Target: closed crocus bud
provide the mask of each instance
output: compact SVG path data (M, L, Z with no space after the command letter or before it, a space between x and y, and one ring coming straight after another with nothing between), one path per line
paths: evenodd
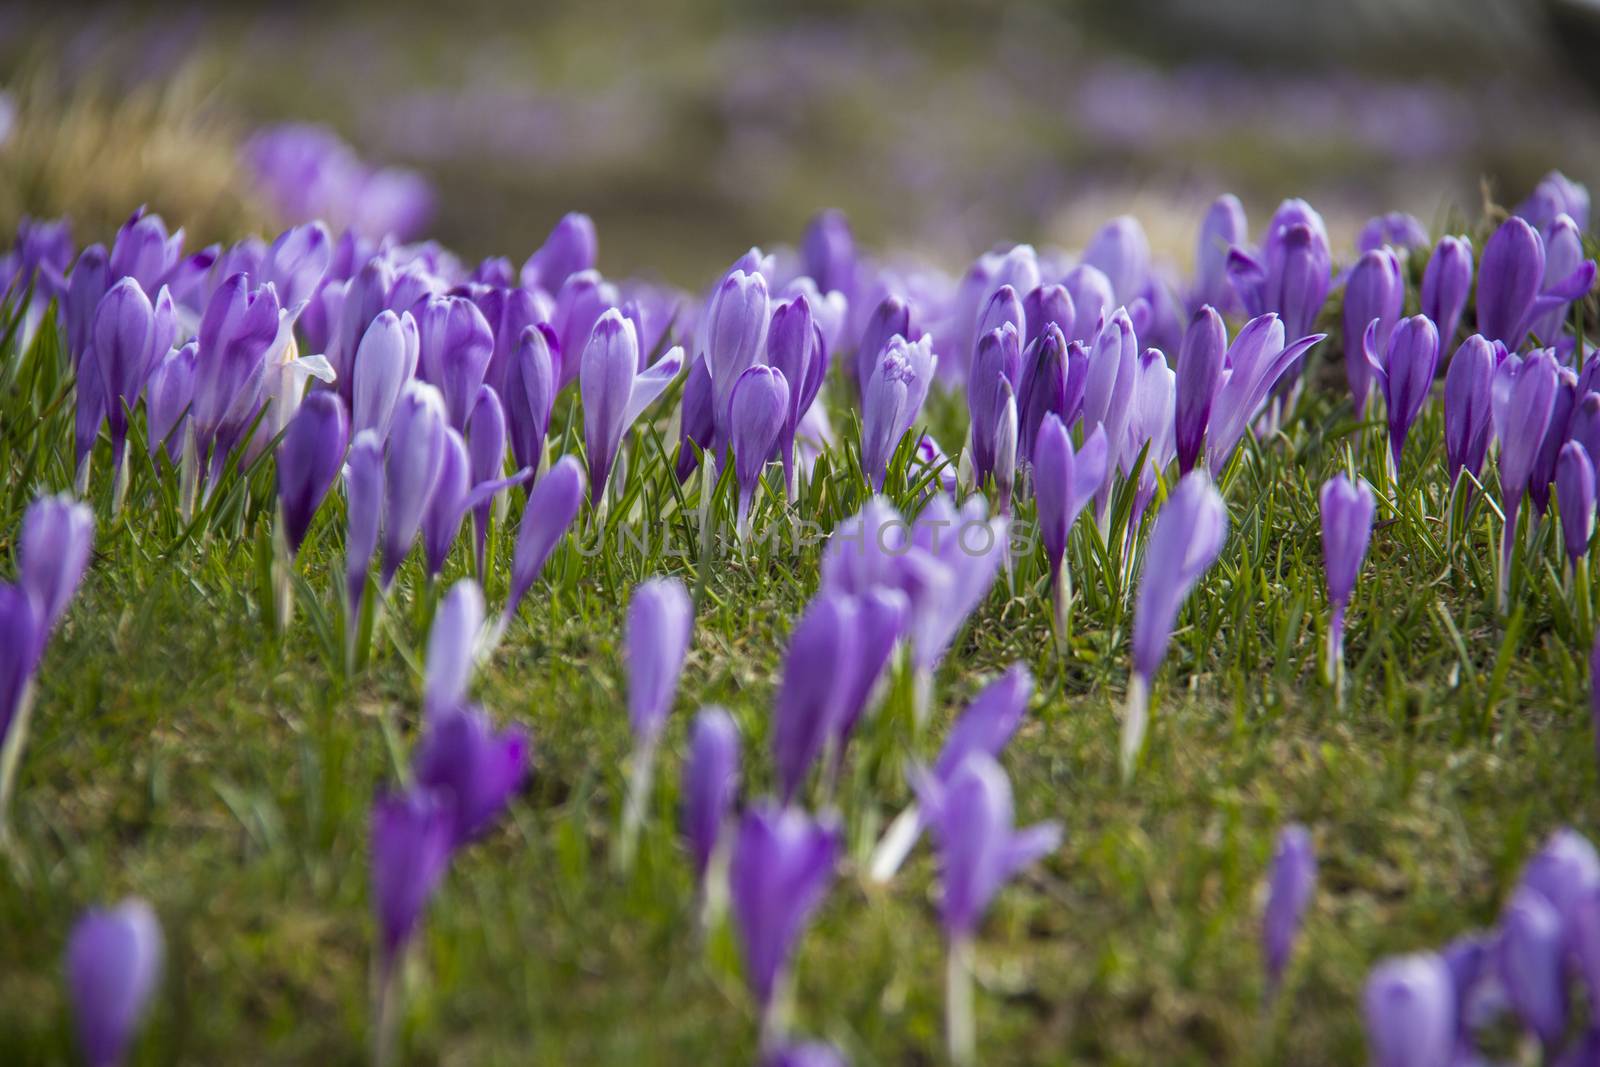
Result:
M1240 330L1229 349L1225 363L1227 370L1225 378L1213 401L1211 418L1207 431L1206 449L1212 477L1219 476L1275 386L1291 374L1308 350L1324 338L1322 334L1309 335L1287 344L1284 324L1276 315L1270 313L1253 319Z
M1269 876L1267 902L1263 918L1262 943L1269 994L1274 993L1280 984L1300 929L1305 911L1315 887L1317 866L1313 844L1309 831L1299 824L1293 824L1280 831L1274 852Z
M172 349L157 360L146 385L146 416L149 454L153 459L163 448L171 463L177 463L182 445L181 425L192 402L194 391L198 345L192 341L179 348Z
M489 717L482 709L468 705L452 705L432 714L413 760L417 785L447 799L452 819L451 844L457 848L486 834L526 780L532 740L520 724L496 732Z
M1529 476L1529 495L1538 516L1543 517L1548 508L1551 487L1554 482L1559 451L1569 438L1570 423L1577 398L1577 375L1569 369L1562 367L1557 371L1557 385L1549 422L1536 454Z
M1046 823L1015 831L1012 792L1009 779L990 755L970 752L944 782L927 775L918 781L919 801L941 855L941 917L947 935L954 943L971 938L998 890L1019 871L1059 847L1062 832L1057 824Z
M1587 230L1590 207L1590 196L1586 187L1569 179L1559 171L1553 169L1536 185L1529 197L1517 206L1514 213L1525 219L1534 227L1543 231L1561 214L1569 215L1574 219L1580 231Z
M67 980L73 1006L79 1045L88 1067L116 1067L125 1062L134 1037L160 982L165 949L159 920L147 902L131 898L111 909L87 911L76 923L69 940L66 955Z
M1208 476L1198 470L1182 477L1159 512L1145 549L1135 611L1132 642L1133 675L1130 680L1128 708L1123 725L1121 756L1123 777L1128 779L1143 743L1147 722L1148 687L1165 654L1177 613L1192 587L1213 564L1227 538L1228 518L1225 504Z
M723 279L714 294L707 311L705 360L712 380L715 401L714 414L720 437L726 440L732 395L736 381L764 355L770 304L766 280L761 274L735 270Z
M1374 1067L1450 1067L1457 1041L1457 1017L1451 972L1439 955L1428 953L1391 958L1376 966L1367 980L1363 997L1365 1021Z
M95 522L91 508L65 494L37 498L24 513L18 546L19 584L34 598L40 622L40 644L55 629L77 591L88 563L93 544Z
M353 436L343 473L346 492L346 510L349 526L346 539L346 567L349 626L355 627L362 593L373 556L377 548L383 503L383 441L370 429Z
M541 305L539 297L524 289L489 290L492 295L478 300L479 307L494 331L494 347L485 376L485 383L490 385L503 396L509 389L507 378L525 329L540 324L553 310L549 304Z
M564 456L534 485L524 509L513 559L511 591L505 610L505 619L511 618L525 595L541 572L550 555L566 533L581 506L585 490L582 466L574 456Z
M856 373L858 386L864 391L883 351L893 337L910 338L912 330L909 304L892 294L885 297L874 309L863 331L856 349Z
M1443 344L1448 345L1454 340L1471 290L1473 275L1473 255L1470 240L1464 237L1444 236L1436 245L1423 274L1420 297L1422 314L1437 324Z
M838 291L847 295L854 294L857 258L853 235L843 212L830 209L818 212L807 224L800 248L802 268L821 292Z
M439 388L451 426L459 430L464 427L472 404L483 381L494 346L494 336L489 324L475 304L463 297L432 297L421 305L417 325L419 340L418 375Z
M1001 394L997 401L996 425L993 444L994 450L994 463L993 470L1001 514L1009 514L1017 461L1017 406L1010 382L1002 377L1000 381Z
M1020 369L1019 331L1011 322L1005 322L980 338L970 372L967 391L973 452L972 462L975 481L981 483L990 475L996 461L996 443L997 421L1002 409L1001 396L1003 385L1015 389Z
M770 1010L775 992L793 954L795 945L833 880L843 835L834 823L816 820L797 808L780 808L767 801L751 805L743 815L734 842L729 873L732 910L744 955L746 980L764 1015Z
M1453 486L1464 468L1475 478L1479 477L1487 452L1492 425L1491 398L1496 366L1496 348L1480 334L1473 334L1457 348L1445 376L1444 397L1445 447L1450 478Z
M1358 233L1356 245L1358 252L1365 253L1374 249L1391 248L1398 252L1405 252L1411 249L1426 247L1429 237L1427 230L1415 216L1404 212L1391 212L1371 218Z
M1069 533L1078 516L1104 482L1109 461L1107 438L1103 426L1096 426L1080 450L1074 452L1066 426L1053 415L1048 415L1041 426L1033 458L1033 482L1040 536L1055 580L1060 581ZM1058 597L1065 595L1063 590L1056 590Z
M1125 310L1118 310L1100 332L1090 352L1084 398L1084 428L1090 432L1097 424L1105 428L1108 443L1115 453L1120 453L1120 443L1124 440L1131 417L1138 367L1139 351L1131 320ZM1107 486L1115 471L1114 463L1106 472Z
M1018 446L1020 457L1027 462L1032 459L1039 430L1046 416L1052 414L1066 420L1066 388L1068 343L1062 330L1052 321L1022 356L1016 391L1018 414Z
M245 275L234 275L223 283L212 296L200 324L195 389L191 415L202 456L215 445L210 477L213 482L227 455L253 416L264 377L266 356L279 331L279 305L271 286L250 290Z
M352 426L356 433L368 429L375 430L380 438L387 438L391 418L402 390L415 372L419 356L419 338L416 325L410 314L384 310L372 322L361 339L354 362Z
M635 588L628 608L626 656L628 679L630 725L638 745L653 745L661 733L676 697L678 683L691 638L693 623L693 605L682 582L676 579L659 578L646 581Z
M821 385L823 368L818 366L826 357L807 297L800 295L790 301L777 305L773 312L767 339L767 363L781 373L790 386L790 398L778 444L779 455L785 470L785 482L792 495L796 484L794 459L795 437L801 419L810 408Z
M982 309L978 319L977 331L974 338L973 357L975 359L985 340L993 331L1009 325L1017 335L1019 352L1022 338L1026 336L1026 323L1022 302L1016 290L1008 285L1000 285L992 294Z
M36 597L23 586L0 582L0 744L5 743L12 723L22 706L24 695L33 676L45 638L45 634Z
M589 465L589 487L595 503L602 497L626 427L625 419L639 360L638 342L633 324L613 308L600 317L583 352L579 378L585 417L585 436Z
M471 484L478 485L498 479L504 472L506 448L506 420L503 406L495 389L487 384L481 387L468 420L467 438ZM474 509L476 554L480 574L484 566L483 556L491 503L486 499Z
M1032 676L1024 664L1016 663L976 695L952 727L933 767L933 775L938 781L948 784L961 764L973 753L983 753L995 759L1021 724L1033 686Z
M696 715L690 732L689 749L682 771L682 833L694 864L696 877L703 882L732 811L738 790L740 745L737 727L727 711L719 707L706 707Z
M1329 252L1325 233L1312 225L1296 224L1284 230L1281 246L1281 260L1277 262L1275 272L1269 275L1269 310L1276 310L1282 316L1287 336L1303 336L1309 333L1324 303L1331 284ZM1296 374L1297 368L1291 368L1289 373Z
M937 364L928 336L912 344L895 336L880 355L864 392L862 424L862 460L865 472L875 489L881 489L887 474L888 463L900 440L916 421Z
M136 406L149 370L155 331L155 316L151 301L133 278L123 278L110 288L98 305L94 321L92 353L98 365L96 378L103 393L102 404L110 427L114 462L120 462L127 434L127 411Z
M776 447L789 407L790 385L776 368L759 365L745 370L731 394L729 431L739 492L737 523L741 533L748 532L749 511L761 474Z
M1025 345L1033 345L1048 327L1054 326L1063 336L1070 335L1075 326L1076 310L1069 292L1062 284L1040 285L1028 292L1023 301L1023 310L1027 334L1025 340Z
M1073 329L1068 335L1068 339L1088 343L1094 340L1118 306L1109 279L1097 268L1087 264L1081 264L1067 273L1062 282L1074 304L1075 318Z
M857 597L854 638L843 666L847 677L842 686L836 716L829 728L834 741L836 760L842 760L844 747L866 709L895 649L909 627L909 598L899 589L873 588Z
M686 480L696 467L698 459L694 445L704 452L713 448L715 429L714 407L715 402L713 385L705 359L700 357L694 360L687 375L680 405L680 432L678 457L675 467L675 474L680 482Z
M543 326L529 326L522 334L506 376L506 393L502 398L505 404L507 427L514 459L518 466L537 469L540 465L554 399L559 368L551 346L551 336Z
M1200 457L1215 395L1219 388L1227 347L1226 328L1218 311L1207 304L1195 313L1185 334L1176 370L1175 433L1176 453L1180 474L1186 474L1194 467Z
M1375 510L1375 497L1366 482L1359 478L1352 482L1341 473L1325 483L1320 494L1321 516L1326 581L1331 608L1327 666L1330 679L1337 679L1337 670L1342 660L1345 611L1368 549Z
M1137 219L1130 216L1121 216L1107 222L1090 240L1083 251L1082 262L1103 272L1110 283L1115 300L1122 304L1131 303L1144 287L1150 269L1150 249L1148 240Z
M597 262L598 244L596 229L591 218L583 213L568 213L559 220L542 246L527 261L521 271L522 286L539 288L554 294L572 274L592 269Z
M1385 397L1392 460L1398 476L1405 441L1410 428L1429 396L1437 364L1439 339L1435 325L1424 316L1419 315L1402 320L1393 331L1385 354L1379 356L1377 322L1370 324L1362 341L1368 364Z
M396 406L391 425L390 445L384 462L382 585L387 588L414 542L445 462L448 424L443 401L436 387L414 379L407 383Z
M477 582L469 578L455 583L443 599L430 628L425 663L424 711L430 717L442 710L459 706L465 703L485 611L483 594Z
M606 311L621 303L615 287L604 281L596 271L586 270L570 276L557 295L552 325L559 340L556 348L561 357L558 367L557 391L577 378L581 365L581 355L597 321Z
M1507 356L1496 369L1491 396L1494 431L1500 442L1499 466L1503 510L1507 535L1503 540L1502 597L1503 602L1515 539L1512 535L1538 452L1551 419L1559 380L1558 368L1553 356L1542 350L1525 357Z
M1490 341L1502 341L1513 351L1519 346L1525 333L1528 317L1543 281L1545 264L1545 250L1539 234L1522 219L1513 216L1502 223L1485 245L1479 267L1476 302L1478 331Z
M285 540L291 556L297 553L317 510L341 469L349 436L349 424L342 401L334 390L317 390L306 398L289 424L276 453L278 488Z
M1546 257L1540 297L1536 301L1528 323L1531 332L1545 344L1555 344L1565 323L1571 299L1587 292L1593 280L1593 264L1587 264L1582 235L1570 216L1560 215L1541 233L1544 241ZM1569 288L1576 288L1578 292L1570 292Z
M858 623L856 602L848 594L820 592L797 621L791 633L775 708L772 738L774 768L777 773L780 797L785 804L792 802L829 735L831 727L838 718L850 677L840 666L848 662L855 651L853 641Z
M1386 247L1363 254L1352 269L1346 284L1343 313L1346 372L1358 420L1363 416L1371 381L1370 365L1365 355L1363 341L1369 325L1376 322L1375 349L1379 352L1387 351L1390 337L1400 317L1405 295L1405 286L1398 257Z
M1242 204L1234 194L1223 194L1213 202L1203 219L1195 250L1195 280L1189 306L1196 310L1209 305L1225 313L1239 310L1240 304L1227 273L1228 252L1234 245L1242 245L1248 238L1247 220Z
M1496 961L1502 985L1513 1008L1526 1026L1537 1034L1547 1050L1555 1051L1565 1033L1567 1018L1567 991L1562 972L1564 951L1562 920L1556 908L1543 894L1525 885L1515 892L1504 908L1496 950Z
M107 254L104 246L96 244L88 247L80 254L68 280L67 290L62 302L62 317L67 336L68 350L74 369L79 369L82 358L91 345L95 313L112 280L107 263Z
M293 308L308 300L326 275L332 261L333 247L331 236L323 223L315 221L287 229L277 237L267 251L263 264L263 279L273 283L284 306Z
M394 282L394 270L386 259L374 258L365 263L350 281L341 304L337 329L329 342L327 355L335 370L341 393L348 406L353 404L354 371L359 344L373 320L385 309L389 290Z
M456 816L450 801L430 790L415 790L377 797L370 814L371 894L380 937L379 956L382 973L388 975L412 937L428 902L446 872L455 841Z
M1581 964L1588 950L1600 947L1586 943L1578 936L1579 914L1588 899L1600 890L1600 856L1586 838L1568 827L1554 832L1539 851L1529 860L1522 874L1521 885L1536 892L1554 907L1565 928L1566 954ZM1590 989L1591 995L1600 995L1600 990Z

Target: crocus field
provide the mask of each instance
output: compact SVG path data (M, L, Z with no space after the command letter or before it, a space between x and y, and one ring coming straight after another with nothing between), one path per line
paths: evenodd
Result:
M1192 221L1193 268L1169 270L1132 216L1109 219L1081 249L1001 244L957 274L860 243L839 211L741 254L694 292L636 279L584 214L564 216L540 247L472 264L426 238L427 190L410 173L369 169L322 130L283 126L249 141L247 157L305 223L206 248L141 208L113 233L25 220L0 271L0 1063L1099 1063L1140 1064L1600 1065L1600 891L1594 543L1600 431L1600 312L1588 190L1554 172L1515 204L1440 217L1377 216L1345 247L1303 199L1254 220L1228 195Z

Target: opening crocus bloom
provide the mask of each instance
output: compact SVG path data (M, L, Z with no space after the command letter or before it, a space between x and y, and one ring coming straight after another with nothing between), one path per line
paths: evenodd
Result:
M164 955L164 944L160 924L153 910L142 900L130 899L108 910L89 910L75 925L68 944L66 962L68 983L73 1005L80 1048L89 1067L115 1067L124 1062L133 1037L159 984Z

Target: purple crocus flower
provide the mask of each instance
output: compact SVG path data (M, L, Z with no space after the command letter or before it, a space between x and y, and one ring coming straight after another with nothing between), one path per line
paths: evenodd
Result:
M1521 218L1511 217L1500 226L1486 244L1480 261L1477 288L1478 329L1487 339L1503 341L1511 350L1518 348L1538 314L1582 296L1593 282L1595 266L1592 260L1584 260L1566 277L1551 284L1546 282L1546 249L1542 237Z
M468 420L467 438L471 484L482 485L498 479L504 472L506 448L506 419L503 406L495 389L486 383L480 390ZM474 555L477 574L484 575L486 566L486 541L493 499L485 499L472 508L474 532ZM525 468L531 478L533 468Z
M1330 682L1339 686L1342 665L1345 612L1368 549L1375 510L1375 500L1368 483L1358 478L1353 482L1340 473L1324 484L1320 494L1321 517L1326 580L1331 611L1329 625L1326 671Z
M494 332L494 347L485 375L485 383L491 385L499 395L508 390L507 377L524 331L529 327L536 326L553 312L553 305L541 304L541 297L523 288L502 289L492 288L474 298Z
M842 662L844 676L837 713L829 725L830 737L834 745L836 763L842 760L845 745L871 701L878 682L888 666L890 657L909 627L909 599L901 590L874 588L855 598L854 626L847 649L848 654Z
M1426 953L1390 958L1373 969L1366 983L1363 1000L1367 1032L1374 1067L1451 1067L1457 1039L1457 1018L1455 992L1449 968L1437 954Z
M23 586L0 582L0 747L7 741L13 723L24 709L28 692L44 641L39 607L34 596ZM0 807L4 806L7 798L0 792ZM8 789L11 783L0 784L0 790Z
M688 649L693 625L693 605L681 580L672 578L655 578L636 586L628 608L626 656L630 723L637 745L653 747L660 735L676 697L678 681Z
M398 401L391 425L391 438L384 465L382 586L387 589L415 540L445 463L449 427L442 397L434 386L418 380L408 381Z
M116 1067L125 1062L130 1045L160 983L164 954L164 943L159 920L149 905L140 899L128 899L111 909L87 911L74 926L66 950L67 981L74 1011L79 1046L89 1067Z
M1280 315L1289 336L1303 336L1309 333L1331 287L1331 261L1326 228L1320 215L1303 200L1287 200L1281 205L1269 223L1267 235L1257 258L1236 247L1230 251L1227 269L1247 313L1254 317L1270 312Z
M1541 892L1525 884L1514 893L1502 912L1499 936L1495 952L1501 982L1515 1012L1528 1027L1536 1033L1548 1051L1554 1051L1565 1033L1567 1020L1567 991L1562 972L1564 947L1562 918L1554 904Z
M842 665L851 661L858 613L853 598L843 593L823 591L814 598L794 625L786 652L782 679L776 701L772 736L773 758L781 798L786 805L792 801L823 748L839 715L849 678Z
M1054 326L1064 337L1074 330L1076 319L1076 310L1068 290L1061 284L1038 285L1026 294L1023 300L1023 315L1026 328L1025 345L1032 346L1048 328Z
M1527 199L1517 205L1514 214L1526 220L1537 229L1543 232L1559 215L1566 214L1573 218L1581 231L1587 231L1591 197L1586 187L1569 179L1558 170L1552 170L1541 179Z
M1496 348L1480 334L1473 334L1458 347L1446 372L1444 390L1444 434L1448 468L1452 486L1460 479L1461 471L1466 470L1475 480L1480 476L1487 453L1492 425L1491 400L1497 362Z
M168 352L177 327L171 295L163 288L154 305L133 278L123 278L110 288L100 302L95 313L91 354L98 366L91 376L103 392L101 403L110 431L114 468L120 469L125 453L129 411L136 407L154 361Z
M92 549L95 525L92 511L88 506L65 494L40 497L31 503L24 514L18 544L19 585L35 600L41 644L54 631L76 593L86 569Z
M1503 610L1508 606L1510 569L1518 516L1536 458L1554 408L1558 383L1558 366L1549 351L1538 351L1526 357L1508 356L1497 367L1492 388L1492 414L1495 433L1500 442L1499 468L1503 511L1505 518L1500 581L1500 602Z
M395 281L393 267L385 258L374 258L367 261L348 283L339 310L338 325L327 345L327 356L335 371L341 394L348 405L353 405L354 372L359 344L373 320L387 307L387 296Z
M528 258L520 273L521 284L528 288L536 287L550 293L556 293L570 276L593 268L597 262L598 243L595 225L588 215L574 212L566 214L557 222L541 247Z
M85 248L78 258L68 279L66 291L61 302L61 316L66 334L69 353L74 370L81 373L83 358L92 344L92 332L96 310L113 279L109 268L106 250L102 245L96 244Z
M1438 359L1439 338L1435 325L1423 315L1403 319L1393 331L1385 354L1380 356L1377 320L1369 325L1361 342L1367 362L1385 397L1392 459L1396 478L1400 470L1404 444L1410 428L1429 396Z
M1122 730L1121 767L1124 780L1131 778L1147 729L1149 684L1164 657L1177 612L1194 584L1212 566L1226 539L1228 524L1227 508L1211 481L1203 472L1196 471L1182 477L1157 515L1145 552L1135 611L1132 644L1133 670L1129 685L1128 704Z
M1195 250L1195 281L1188 305L1195 310L1209 305L1225 313L1239 310L1239 299L1231 283L1227 269L1229 252L1232 247L1243 244L1248 238L1247 220L1242 204L1234 194L1223 194L1212 203L1203 219Z
M1565 322L1571 300L1582 293L1569 294L1564 281L1569 278L1585 278L1592 283L1592 272L1575 274L1584 270L1585 256L1582 234L1570 216L1561 215L1541 231L1545 249L1545 265L1541 288L1554 295L1538 301L1528 323L1529 330L1546 344L1555 344Z
M488 322L476 305L464 297L431 296L417 306L417 327L419 342L417 372L422 379L433 384L440 390L450 425L458 430L464 428L470 409L483 382L494 347L494 334Z
M1357 252L1364 253L1377 249L1389 248L1399 252L1426 247L1429 239L1427 229L1415 216L1405 212L1391 212L1371 218L1366 222L1358 233L1356 242Z
M815 820L799 809L759 801L747 809L740 822L731 855L730 882L733 915L738 928L744 956L747 982L765 1017L770 1012L798 940L810 918L823 899L834 876L842 841L840 829L830 821Z
M589 488L597 507L602 498L625 432L649 404L664 391L682 367L682 348L676 348L641 374L638 370L640 359L638 340L634 325L616 309L608 310L598 319L584 349L579 378L585 416L585 436L589 465Z
M297 554L315 514L342 467L350 429L343 403L335 391L318 390L306 398L290 423L276 453L278 489L285 542L291 557Z
M1201 454L1205 433L1211 417L1212 407L1224 369L1227 350L1226 328L1216 308L1205 304L1196 311L1185 334L1176 370L1175 441L1180 474L1185 474L1193 469Z
M1033 483L1040 536L1050 568L1059 639L1065 639L1064 622L1071 598L1071 578L1064 562L1071 526L1105 480L1109 457L1104 425L1095 427L1081 449L1074 453L1066 426L1052 414L1046 416L1040 428L1033 457Z
M451 845L457 848L484 835L526 781L531 744L527 730L516 724L496 733L489 717L482 709L468 705L455 705L433 713L412 761L417 785L450 802L446 806L451 815Z
M1454 341L1472 286L1474 264L1470 240L1464 237L1444 236L1436 245L1423 274L1420 296L1422 314L1435 323L1439 330L1442 345L1447 346Z
M524 510L513 560L511 589L501 626L514 615L521 601L539 575L552 552L570 527L581 506L585 490L582 466L574 456L563 456L533 487Z
M177 464L183 443L181 429L193 400L198 349L197 342L191 341L179 348L173 348L155 362L145 387L148 451L153 459L163 448L170 463Z
M857 255L853 236L844 212L832 209L817 212L807 224L799 251L803 269L822 292L838 291L850 296L854 294L857 265Z
M1144 287L1150 269L1150 249L1148 239L1137 219L1124 215L1108 221L1091 237L1082 254L1082 262L1100 270L1109 280L1116 302L1125 305L1131 303Z
M720 441L727 442L732 393L739 378L763 357L768 326L770 302L766 280L761 274L736 269L725 277L714 292L706 313L705 361L713 383L714 404L713 413Z
M485 612L483 595L478 583L469 578L454 584L442 600L429 631L425 663L424 713L430 718L441 711L465 704Z
M1297 365L1307 351L1324 338L1323 334L1308 335L1286 345L1285 323L1272 313L1254 318L1241 329L1228 350L1223 378L1212 404L1212 413L1206 436L1206 449L1212 478L1219 477L1274 386Z
M212 296L200 324L195 384L190 423L195 436L197 461L204 462L209 454L208 487L214 484L230 452L254 417L265 374L265 358L279 331L279 304L270 284L251 291L246 275L235 274L222 283Z
M1000 381L1001 394L997 399L996 425L993 444L994 448L994 461L993 472L1000 512L1004 515L1010 515L1017 460L1017 450L1018 422L1016 398L1010 382L1002 377Z
M864 394L884 350L894 337L912 338L910 306L899 297L890 293L876 306L866 324L857 346L855 367L858 386Z
M503 397L508 433L514 459L518 467L540 468L560 370L560 360L553 347L553 336L545 326L530 326L523 331L506 374L506 390Z
M1015 390L1020 370L1020 333L1014 324L1006 322L980 337L968 379L967 388L971 433L973 475L977 483L982 484L993 470L997 459L996 450L997 421L1002 410L1001 397L1002 385Z
M789 409L791 386L780 370L763 365L749 367L742 375L732 391L729 408L728 434L733 453L736 478L738 484L737 525L741 537L748 535L750 509L761 474L779 441Z
M348 618L352 641L357 625L360 605L372 558L377 548L384 495L383 442L374 431L368 430L355 435L352 440L343 473L346 492L346 509L349 526L346 539L346 567Z
M795 438L801 421L814 403L827 371L827 353L821 330L814 320L808 299L803 295L798 295L790 301L778 305L773 312L767 340L767 363L783 375L790 388L789 404L778 442L779 457L784 467L786 488L792 498L797 488L795 454Z
M1370 324L1375 324L1373 349L1380 353L1388 350L1389 340L1400 318L1405 295L1405 285L1398 256L1387 248L1380 248L1363 254L1351 271L1346 285L1343 312L1346 373L1358 420L1363 417L1371 382L1371 366L1366 354L1365 336Z
M678 456L674 473L680 482L686 481L699 462L695 446L702 451L712 450L715 436L714 392L709 370L703 356L694 360L687 375L680 404L680 431Z
M182 255L184 232L181 228L169 235L164 220L158 215L147 213L142 205L119 227L110 256L110 271L113 278L132 276L146 290L159 286L164 278L177 264Z
M694 863L696 877L703 886L732 811L738 790L740 754L739 732L732 716L722 707L705 707L698 712L691 728L688 753L682 771L682 833Z
M877 359L864 389L861 452L864 471L875 489L881 490L887 476L888 464L901 439L916 422L937 366L929 336L913 343L897 336L890 339Z
M577 378L581 365L581 355L601 315L620 304L620 296L613 285L607 283L594 270L585 270L569 277L557 294L552 325L559 340L556 347L562 358L558 365L557 390L563 389Z
M387 438L394 409L402 391L416 372L419 356L419 336L415 322L408 311L397 316L394 311L384 310L374 318L361 338L353 363L352 408L352 426L355 432L373 428L380 438Z
M1068 343L1057 323L1048 324L1023 354L1016 389L1018 412L1018 450L1023 461L1031 461L1040 427L1048 413L1065 420L1071 417L1066 407ZM1083 381L1087 369L1086 356L1080 347L1076 350L1083 362L1078 379Z
M446 872L455 842L456 815L448 799L430 790L415 790L377 797L370 814L371 891L380 937L380 965L383 975L389 975L415 931L427 903Z
M1114 458L1119 454L1131 419L1138 369L1139 349L1132 322L1126 311L1119 309L1103 327L1090 350L1084 395L1083 418L1086 432L1103 425ZM1108 488L1116 470L1116 464L1110 464L1101 489Z
M1537 450L1529 476L1529 496L1536 515L1542 519L1547 512L1560 449L1569 439L1573 411L1576 405L1578 384L1577 374L1565 367L1558 367L1557 384L1548 425Z
M1301 824L1291 824L1280 831L1272 859L1266 907L1263 917L1262 940L1269 997L1279 988L1316 883L1317 864L1310 832Z
M848 1067L848 1062L838 1048L824 1042L805 1042L782 1045L764 1054L760 1067Z
M1585 555L1594 532L1596 500L1595 471L1588 453L1578 441L1569 441L1562 447L1557 464L1555 480L1560 508L1565 547L1574 568Z

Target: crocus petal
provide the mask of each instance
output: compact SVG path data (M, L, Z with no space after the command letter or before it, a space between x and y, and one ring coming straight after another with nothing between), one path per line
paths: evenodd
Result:
M688 648L693 624L693 606L683 583L677 579L659 578L643 582L634 590L628 611L626 657L628 677L630 725L640 744L654 740L664 725L676 695L678 680Z
M567 531L581 506L585 490L582 466L574 456L564 456L535 484L524 509L512 566L511 594L504 615L510 618L542 570L550 555Z

